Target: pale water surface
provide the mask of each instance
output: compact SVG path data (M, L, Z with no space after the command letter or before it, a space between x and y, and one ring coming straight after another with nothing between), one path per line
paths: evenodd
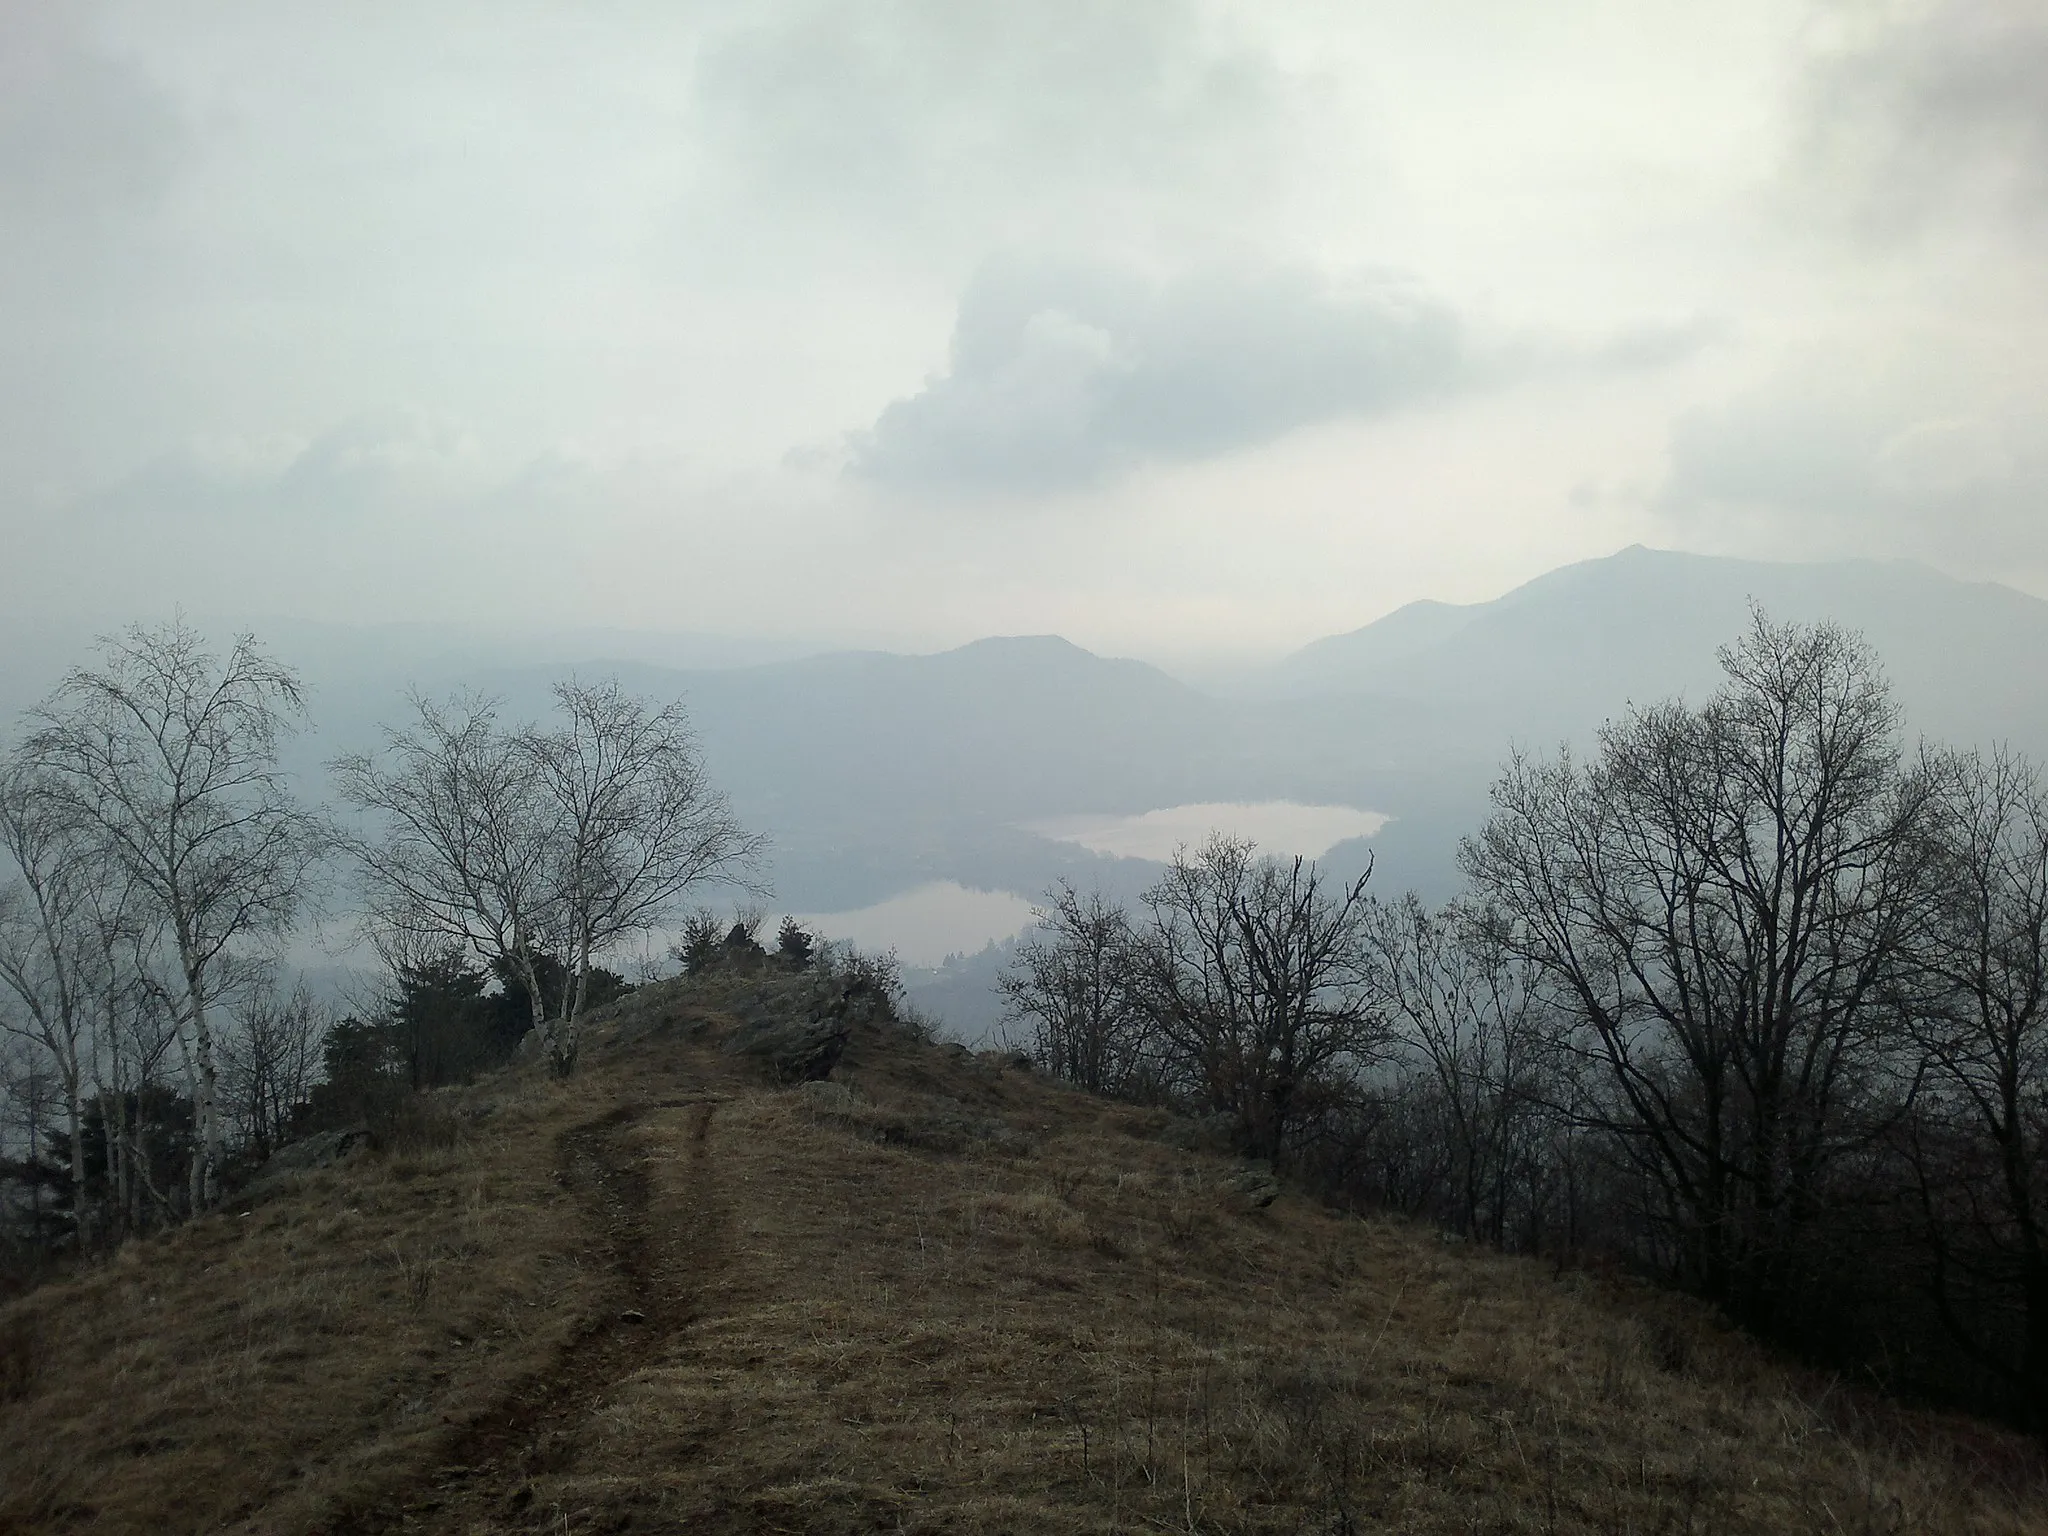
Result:
M1319 857L1341 842L1374 834L1391 819L1382 813L1346 806L1304 804L1285 800L1250 803L1199 803L1156 809L1135 815L1062 817L1031 824L1029 830L1103 854L1165 861L1181 846L1198 847L1214 832L1252 840L1266 853Z
M1319 857L1340 842L1373 835L1390 819L1381 813L1350 807L1272 801L1256 803L1199 803L1163 808L1128 816L1076 815L1032 824L1028 830L1104 854L1164 861L1182 846L1198 847L1213 831L1250 839L1269 854ZM874 905L848 911L797 914L799 921L816 933L873 951L894 949L905 966L936 967L950 954L972 954L1031 926L1033 901L1013 892L975 889L953 881L933 881Z
M871 906L837 913L798 914L799 922L828 939L849 940L864 950L878 951L894 948L905 966L937 967L949 953L978 953L989 941L1005 939L1031 925L1033 904L1014 893L971 889L951 880L929 883Z

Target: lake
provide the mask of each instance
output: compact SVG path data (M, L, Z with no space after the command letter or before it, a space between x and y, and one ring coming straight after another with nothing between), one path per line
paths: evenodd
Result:
M1391 819L1384 814L1347 806L1311 805L1286 800L1249 803L1210 802L1161 808L1130 816L1078 815L1032 823L1026 829L1103 854L1166 861L1182 846L1197 847L1214 832L1252 840L1266 853L1320 857L1341 842L1375 834Z
M1076 815L1030 824L1028 830L1102 854L1165 861L1181 846L1198 847L1214 830L1255 841L1265 853L1319 857L1337 844L1376 833L1390 818L1381 813L1352 807L1268 801L1252 803L1207 802L1156 809L1135 815ZM1013 892L976 889L950 880L929 882L881 902L849 911L797 914L799 921L816 933L876 952L894 948L905 966L936 968L948 954L972 954L1031 925L1033 901Z
M1032 920L1032 902L1010 892L972 889L953 881L934 881L876 904L846 912L797 914L803 926L829 939L849 940L862 949L878 952L893 947L904 965L935 968L950 953L978 953L989 941L1004 939L1028 927Z

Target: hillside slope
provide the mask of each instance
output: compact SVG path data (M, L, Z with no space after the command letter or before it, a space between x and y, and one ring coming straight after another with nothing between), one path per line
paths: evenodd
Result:
M2048 1528L2037 1452L1981 1425L1884 1408L1776 1365L1688 1305L1618 1279L1463 1250L1403 1224L1337 1215L1291 1193L1262 1208L1261 1180L1161 1114L1092 1100L1003 1061L924 1043L889 1025L857 1032L831 1083L780 1088L719 1046L764 1000L740 990L666 983L634 995L599 1025L580 1078L563 1086L515 1071L441 1101L382 1152L364 1152L0 1310L0 1529L32 1531L1434 1531L2011 1532Z

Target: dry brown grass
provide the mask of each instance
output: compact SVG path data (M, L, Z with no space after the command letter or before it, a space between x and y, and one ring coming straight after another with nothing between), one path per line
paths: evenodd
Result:
M1160 1117L1094 1101L1013 1070L885 1034L859 1039L836 1075L853 1095L744 1081L713 1046L717 1021L653 998L602 1035L570 1088L510 1078L483 1087L501 1106L442 1151L364 1159L254 1210L203 1223L0 1313L32 1345L33 1377L0 1411L0 1523L25 1528L819 1531L2000 1532L2048 1529L2035 1449L1974 1423L1885 1408L1779 1365L1690 1305L1625 1283L1449 1246L1404 1225L1337 1217L1292 1194L1260 1212L1231 1189L1232 1163L1163 1142ZM600 1178L566 1156L608 1159Z
M524 1373L545 1368L606 1283L582 1258L589 1240L572 1194L556 1180L554 1133L588 1111L600 1090L594 1083L567 1092L505 1082L496 1113L466 1126L449 1146L370 1157L305 1176L295 1188L147 1242L129 1243L107 1264L13 1304L0 1325L36 1340L36 1380L0 1411L0 1528L138 1531L214 1529L246 1519L265 1529L295 1529L315 1521L335 1494L406 1474L447 1425L482 1411Z

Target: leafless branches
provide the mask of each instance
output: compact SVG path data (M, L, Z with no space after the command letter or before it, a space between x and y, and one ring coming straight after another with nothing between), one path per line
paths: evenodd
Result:
M362 871L369 914L388 931L387 945L422 954L451 941L509 969L526 984L536 1028L546 1031L547 1017L538 966L548 935L550 817L526 758L498 723L496 701L462 696L443 706L415 694L413 724L388 730L382 758L362 754L343 757L331 765L338 793L345 802L371 817L371 827L347 836L344 843Z
M322 1049L329 1021L303 984L286 993L279 992L272 977L258 978L239 1001L221 1051L225 1111L234 1121L242 1144L255 1160L264 1160L293 1134L295 1113L307 1103L322 1071Z
M1135 924L1120 907L1057 888L1003 984L1013 1018L1033 1025L1039 1055L1047 1068L1108 1091L1158 1093L1230 1118L1240 1145L1252 1155L1273 1159L1287 1152L1329 1092L1347 1080L1346 1068L1369 1058L1385 1037L1363 962L1366 878L1334 889L1312 861L1261 858L1251 843L1215 836L1198 851L1178 853L1160 882L1144 895L1145 917Z
M1047 1072L1095 1092L1124 1096L1142 1095L1148 1077L1158 1073L1151 1024L1137 988L1138 940L1125 909L1096 892L1083 896L1063 881L1036 912L1037 929L1019 945L1013 965L998 981L1010 1020L1029 1030L1033 1053Z
M1448 1197L1433 1202L1437 1215L1457 1233L1503 1246L1538 1246L1574 1103L1571 1063L1556 1014L1543 996L1537 971L1503 946L1490 913L1461 903L1433 913L1413 896L1375 906L1368 941L1376 993L1389 1015L1404 1064L1416 1069L1399 1113L1420 1120L1442 1165L1438 1180Z
M51 1063L64 1098L74 1211L84 1212L84 1110L95 1054L93 1005L106 986L103 974L113 959L93 919L102 876L74 843L62 804L38 776L17 762L0 769L0 847L15 868L15 880L0 889L0 987L7 995L7 1006L0 1006L0 1030L33 1042Z
M1234 1117L1240 1142L1254 1157L1278 1157L1315 1094L1339 1080L1338 1067L1366 1060L1384 1039L1384 1022L1371 997L1363 955L1367 875L1334 888L1312 860L1260 858L1251 842L1217 836L1195 853L1178 855L1145 900L1151 918L1140 958L1139 992L1169 1053L1193 1075L1210 1107Z
M535 1025L558 1072L573 1071L578 1049L576 1024L594 961L669 920L686 895L713 881L750 887L763 842L743 829L706 773L680 704L657 709L610 683L587 686L568 682L555 689L562 723L556 728L500 726L497 701L464 696L445 706L415 696L413 724L388 731L383 755L344 757L333 765L339 792L371 825L347 841L365 876L370 907L380 921L420 942L458 943L519 976L529 996ZM551 958L567 973L551 1005L544 969Z
M1942 1317L1964 1350L2005 1378L2048 1423L2048 789L2034 765L2005 751L1958 754L1944 761L1937 833L1925 845L1934 899L1918 947L1922 969L1913 1012L1916 1039L1929 1079L1913 1118L1910 1147ZM2009 1351L1995 1338L2002 1297L2017 1300L2019 1348Z
M1610 1091L1600 1120L1662 1194L1701 1284L1754 1319L1766 1322L1785 1281L1797 1227L1814 1208L1832 1161L1869 1134L1888 1042L1899 1037L1898 985L1910 965L1908 940L1925 896L1915 854L1930 813L1932 783L1903 760L1895 713L1873 657L1839 629L1775 627L1759 614L1742 642L1722 654L1727 683L1702 709L1670 704L1639 710L1604 730L1593 762L1513 760L1494 792L1496 814L1462 856L1479 895L1501 914L1504 942L1538 971L1579 1030Z
M667 922L684 896L710 881L749 887L765 842L741 828L720 791L710 783L680 703L655 708L609 681L594 685L558 684L554 692L565 723L558 731L529 730L516 739L544 803L552 813L546 848L551 927L571 977L559 1016L564 1031L573 1029L593 959ZM574 1035L566 1040L567 1064L574 1063Z
M295 802L278 763L278 748L304 712L297 677L243 635L223 661L181 620L153 629L136 627L102 643L99 666L75 670L39 709L21 757L39 795L75 850L124 881L149 919L130 931L141 969L177 1022L192 1081L202 1149L192 1168L192 1205L202 1208L216 1196L222 1147L216 1033L212 1016L233 945L285 931L302 905L307 876L323 850L318 828ZM159 933L166 942L165 964L154 964L144 946Z

